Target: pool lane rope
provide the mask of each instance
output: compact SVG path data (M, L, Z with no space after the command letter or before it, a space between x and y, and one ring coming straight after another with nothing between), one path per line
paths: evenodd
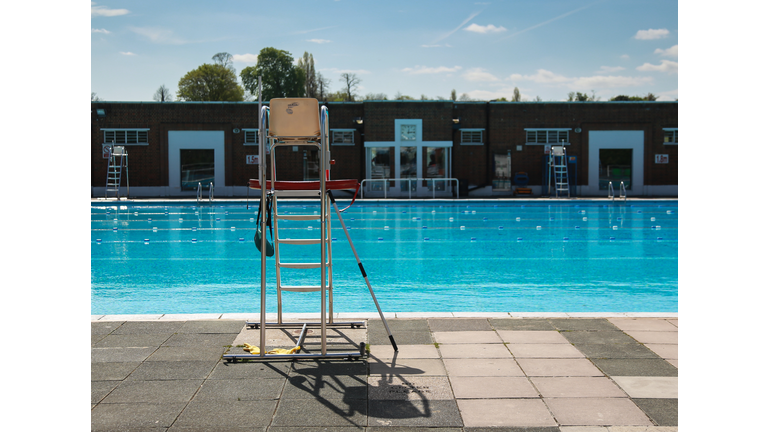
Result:
M362 275L365 281L388 335L392 346L395 352L399 352L393 336L375 295L366 273L354 246L335 200L331 190L328 190L327 192L346 236L350 245Z

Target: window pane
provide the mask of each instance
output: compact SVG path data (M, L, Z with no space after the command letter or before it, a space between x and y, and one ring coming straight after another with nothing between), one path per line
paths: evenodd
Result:
M250 130L252 131L245 131L245 142L248 143L257 143L257 131Z
M148 131L138 131L138 143L148 143Z
M542 144L546 144L547 142L547 132L545 131L536 131L537 137L537 141L535 142Z
M133 130L128 130L130 131L126 131L126 143L130 144L134 144L137 143L137 131Z
M535 143L536 141L536 131L526 131L526 142L529 143Z
M125 131L115 131L115 142L118 144L124 144L126 143L125 136Z
M619 195L622 180L626 189L631 190L632 149L599 149L599 190L609 190L609 182L611 183L616 196Z
M115 138L115 131L104 131L105 140L104 138L105 143L112 143Z
M198 183L201 183L203 187L207 189L214 180L214 149L182 149L180 152L181 178L181 190L197 190Z
M511 190L511 159L509 155L505 154L496 154L494 157L494 175L492 187L494 191L506 191Z

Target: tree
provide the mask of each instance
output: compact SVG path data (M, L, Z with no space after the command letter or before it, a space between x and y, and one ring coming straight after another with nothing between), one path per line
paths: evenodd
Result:
M619 95L611 98L610 101L654 101L658 99L658 96L654 95L654 94L649 92L646 96L635 96Z
M346 89L346 93L348 97L348 101L354 101L355 96L354 92L357 88L357 87L361 80L357 78L356 74L348 73L342 73L341 76L340 81L344 82Z
M173 101L173 97L171 92L163 83L157 90L153 96L153 100L161 102Z
M102 101L102 99L98 97L96 93L94 92L92 92L91 95L91 101L94 102Z
M330 79L324 78L321 73L317 72L316 76L317 92L317 96L319 100L325 100L330 89Z
M244 93L243 88L238 85L236 75L232 70L221 64L204 64L194 70L189 72L179 80L177 96L179 100L194 101L243 101Z
M364 100L387 100L387 95L384 93L369 93L365 95Z
M297 66L305 72L305 93L307 97L313 98L317 98L317 90L318 84L314 66L314 62L312 54L305 52L302 58L299 59Z
M520 102L521 101L521 97L519 89L516 87L515 86L513 93L512 101L516 102Z
M458 100L461 101L472 101L471 97L467 94L469 93L462 93Z
M214 64L222 65L236 74L236 71L233 64L232 55L226 52L216 53L211 59L214 60Z
M568 101L596 101L600 99L600 98L595 96L595 92L593 89L591 97L585 93L577 92L569 92L568 95Z
M404 95L398 91L395 95L394 100L414 100L414 98L410 96L406 95Z
M451 92L450 100L455 101L457 100L456 91L454 88Z
M302 69L293 65L293 58L288 51L268 47L261 50L258 56L256 66L250 66L243 69L240 74L244 87L254 95L258 95L258 77L262 76L262 99L268 101L274 98L297 97L304 97L306 75Z

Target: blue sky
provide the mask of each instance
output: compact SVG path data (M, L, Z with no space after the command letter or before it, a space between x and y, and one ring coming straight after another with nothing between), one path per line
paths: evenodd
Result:
M266 1L102 1L91 2L91 91L108 101L150 101L156 89L164 83L175 94L179 79L220 52L231 52L238 75L244 67L255 65L258 52L266 46L286 50L298 59L305 51L313 54L316 70L329 79L332 92L341 89L340 73L354 72L361 81L357 94L384 93L391 99L398 93L414 97L449 98L452 89L476 99L510 98L516 86L525 100L564 101L570 91L594 94L604 101L618 94L643 95L652 92L665 101L678 98L678 3L666 0L429 1L373 1L327 0L282 2Z

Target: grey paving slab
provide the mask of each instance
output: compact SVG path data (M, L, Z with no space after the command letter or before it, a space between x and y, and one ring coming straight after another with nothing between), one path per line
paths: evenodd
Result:
M275 379L280 378L287 379L289 373L291 369L291 362L287 361L263 361L239 362L218 362L208 378L209 380L224 379L243 379L256 378Z
M612 381L605 377L531 377L530 380L544 398L569 397L569 398L582 397L598 397L602 398L611 397L627 397L627 394Z
M660 426L678 426L678 399L663 399L655 398L651 399L633 398L633 402L650 417L653 422Z
M216 364L216 362L206 361L190 361L186 362L166 361L157 361L153 362L144 362L134 371L129 375L128 380L176 380L205 379L211 372Z
M179 427L173 426L166 431L168 432L266 432L268 428L266 427L231 426L207 427Z
M94 404L98 403L106 397L121 381L91 381L91 403Z
M173 425L177 427L199 427L203 428L226 427L240 427L244 426L257 427L264 427L269 425L278 401L274 400L222 401L192 400L186 407Z
M366 431L366 428L361 426L351 426L329 427L281 427L271 426L269 429L270 432L359 432Z
M414 432L414 428L404 427L390 427L386 426L378 427L372 427L370 426L366 428L366 432ZM443 428L437 427L435 428L429 428L428 431L431 432L463 432L462 428ZM338 432L343 432L342 430Z
M523 426L542 427L548 427L557 426L557 423L541 399L466 399L457 401L460 409L462 418L466 427L519 427Z
M604 374L587 359L517 359L518 363L527 376L603 376Z
M108 334L112 332L124 323L121 321L111 321L107 322L91 322L91 335L104 335Z
M665 359L672 360L678 360L678 345L674 344L646 344L645 346L659 356Z
M172 334L168 333L155 333L151 334L115 334L107 335L93 346L98 348L111 347L158 347L164 343Z
M607 318L610 322L620 329L626 332L631 331L677 331L678 329L676 325L672 324L669 320L661 319L641 319L619 318Z
M628 398L545 398L544 401L555 417L560 425L653 425L647 415L642 411Z
M430 330L428 323L426 319L388 319L387 324L392 332L409 331L416 331L421 332ZM368 331L385 331L384 323L380 320L368 320Z
M610 344L604 343L598 343L596 344L575 344L576 348L590 358L599 359L628 359L632 358L637 359L656 359L660 357L649 349L641 344L635 343Z
M626 331L627 334L639 342L643 344L678 344L678 331L634 331Z
M612 376L653 376L678 377L678 369L665 360L658 358L653 359L592 359L593 363L602 371L607 375Z
M367 375L368 371L368 366L366 362L361 360L355 361L307 360L297 360L292 363L291 375L331 376L348 375Z
M170 334L177 332L183 325L185 321L165 322L156 321L127 321L114 330L113 334L151 334L155 333Z
M208 401L227 401L272 400L279 399L286 382L285 378L272 379L270 378L250 378L248 379L229 379L217 380L211 379L205 380L201 387L194 396L195 400Z
M522 344L534 343L535 344L541 344L545 343L550 344L558 343L563 344L567 344L570 342L562 335L556 331L542 331L520 330L498 330L497 332L503 342L507 343Z
M459 331L489 331L494 330L487 319L460 318L448 319L433 318L435 319L428 319L429 326L432 332Z
M375 361L369 363L369 372L371 376L384 374L389 375L413 375L436 376L445 376L446 372L442 361L438 359L397 359L396 361L384 362Z
M91 350L91 363L110 362L142 362L158 348L156 347L104 347L106 348L93 347Z
M540 331L551 331L556 330L550 321L546 319L528 318L512 318L508 319L490 319L489 322L494 329L499 330L517 330Z
M485 358L483 359L443 359L446 371L449 376L454 377L466 376L467 377L495 377L524 376L524 373L516 361L512 358L491 359Z
M151 381L125 381L119 384L101 403L168 403L189 402L194 394L200 387L203 381L200 378L195 380L173 380Z
M110 431L127 430L143 428L166 428L170 426L185 407L187 403L152 404L146 403L132 403L128 404L98 404L91 412L91 431Z
M373 400L453 400L454 396L448 378L443 376L377 376L379 377L368 377L368 399Z
M371 345L369 356L372 358L386 360L390 360L394 358L402 359L409 358L438 358L440 357L438 349L433 345L402 345L398 344L398 350L396 353L391 345Z
M464 430L466 432L561 432L561 429L557 427L495 427L491 428L471 427L465 427ZM578 431L581 432L592 432L590 431ZM599 432L609 432L607 431L596 431Z
M453 331L433 332L433 336L435 341L440 344L473 344L496 343L501 343L502 341L497 332L490 330L485 331Z
M366 375L349 375L337 374L317 375L309 374L305 375L297 374L292 374L288 379L281 396L283 400L292 399L300 399L317 398L329 400L334 399L363 399L367 398L367 379Z
M392 333L397 345L409 345L430 344L434 343L431 333L427 331L394 331L393 329ZM390 344L389 335L383 330L379 331L375 330L368 330L368 343L372 345L383 345Z
M506 399L519 398L535 398L539 397L539 393L532 385L528 378L524 377L508 377L504 376L488 377L465 377L453 376L449 378L456 399L489 399L502 398Z
M403 426L423 428L446 427L460 427L464 425L456 402L452 400L407 400L403 401L397 400L368 400L368 426Z
M558 330L565 331L589 330L590 331L604 330L615 331L620 329L606 319L577 318L579 319L571 318L551 318L547 320Z
M560 333L568 342L579 345L584 344L637 344L637 341L621 331L603 330L599 330L595 331L564 331Z
M499 342L494 344L443 344L438 347L442 357L445 359L450 358L510 358L512 355L507 347L503 344Z
M91 334L91 347L95 346L96 344L107 336L106 334Z
M364 399L333 399L309 398L305 399L281 399L271 425L283 427L351 426L366 426L368 421L368 402Z
M612 376L612 378L631 398L663 398L667 399L678 398L678 377L636 376Z
M226 348L222 346L191 346L161 346L155 351L145 360L146 362L165 361L187 362L188 361L216 361L220 359Z
M91 381L108 381L112 380L116 381L120 381L124 379L142 363L138 362L105 362L91 363Z
M232 345L235 339L235 335L230 333L214 334L192 334L194 333L184 334L177 333L170 336L161 346L172 346L211 347L223 347L228 345Z
M177 333L221 333L238 334L245 326L245 320L210 320L208 321L186 321L177 331Z
M507 347L515 358L581 358L585 357L583 353L570 344L554 343L556 344L539 344L525 343L523 344L507 344Z

